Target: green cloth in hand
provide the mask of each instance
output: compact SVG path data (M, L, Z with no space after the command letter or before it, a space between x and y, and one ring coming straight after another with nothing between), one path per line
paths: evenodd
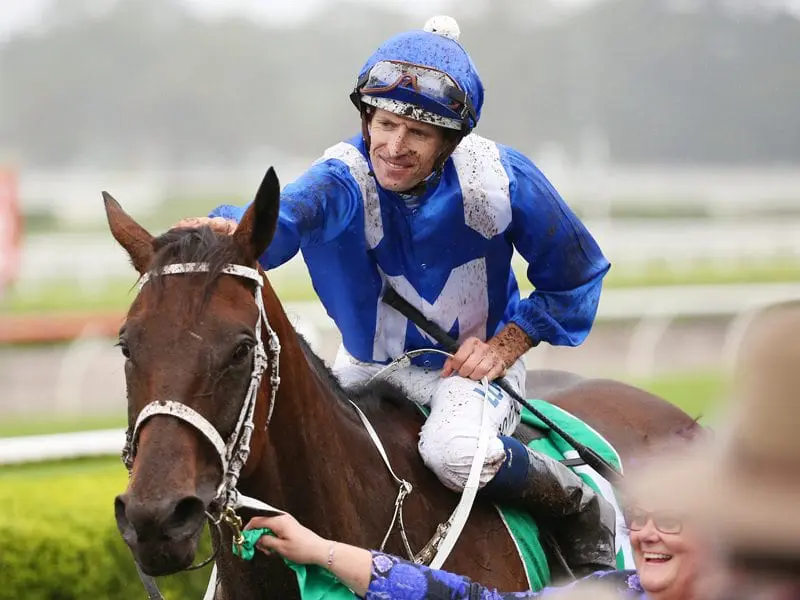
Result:
M284 562L295 572L298 582L298 586L303 600L352 600L357 597L352 591L343 584L328 570L314 565L304 565L298 564L284 558ZM234 543L232 548L234 555L248 561L253 559L256 550L255 544L262 535L275 535L272 531L266 528L246 530L242 532L244 539L241 549Z
M264 535L275 535L269 528L262 528L260 529L243 530L242 534L244 541L241 547L234 543L232 547L233 554L247 561L252 560L255 554L257 541Z

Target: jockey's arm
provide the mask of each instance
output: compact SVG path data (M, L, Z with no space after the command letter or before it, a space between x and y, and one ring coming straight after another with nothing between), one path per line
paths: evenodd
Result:
M294 182L286 186L281 194L279 216L275 234L271 243L259 260L265 269L276 268L294 257L301 248L318 243L324 243L336 238L349 223L358 210L361 195L357 185L348 174L345 166L335 161L324 161L314 165ZM224 205L217 207L208 215L212 218L222 218L239 223L249 204L243 207Z
M515 325L529 337L532 346L544 341L554 345L577 346L583 342L593 325L599 301L603 279L610 267L598 244L580 220L567 205L545 176L522 154L512 149L506 149L511 174L510 185L512 213L511 239L516 249L528 264L527 277L535 290L526 298L522 298L507 328ZM515 338L514 332L503 330L497 336ZM522 350L522 345L517 343L516 347Z
M552 345L576 346L584 341L592 326L597 310L603 279L610 266L593 237L541 172L525 156L510 148L504 147L511 196L512 222L510 229L512 243L528 264L527 276L535 291L520 300L516 312L505 326L485 343L476 338L469 338L463 342L457 353L443 364L442 377L456 373L477 380L484 376L492 380L505 374L506 370L531 348L544 341Z

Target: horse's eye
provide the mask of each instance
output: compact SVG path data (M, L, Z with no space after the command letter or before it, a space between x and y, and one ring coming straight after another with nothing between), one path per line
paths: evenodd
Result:
M130 351L128 345L126 341L122 339L120 339L117 344L114 344L118 347L119 347L121 352L126 359L130 359Z
M238 343L232 354L232 361L237 362L243 361L249 357L255 345L253 340L247 339L249 340L244 340Z

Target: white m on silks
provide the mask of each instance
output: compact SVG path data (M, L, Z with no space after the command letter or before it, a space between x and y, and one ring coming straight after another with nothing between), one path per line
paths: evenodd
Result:
M450 331L457 320L459 327L459 344L468 337L473 336L484 339L487 334L488 306L487 275L485 258L478 258L452 270L445 284L435 301L431 303L421 297L404 276L388 276L381 271L381 275L391 287L430 320L446 331ZM378 299L377 316L372 359L377 362L396 358L404 354L407 325L407 318L397 311ZM420 330L425 337L432 340L429 336Z

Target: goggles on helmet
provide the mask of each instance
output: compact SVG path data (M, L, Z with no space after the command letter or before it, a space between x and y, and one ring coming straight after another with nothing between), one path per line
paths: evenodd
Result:
M399 61L380 61L371 67L367 73L360 79L351 97L357 106L362 102L419 120L452 129L463 130L470 130L477 120L469 97L454 79L445 72L430 67Z

